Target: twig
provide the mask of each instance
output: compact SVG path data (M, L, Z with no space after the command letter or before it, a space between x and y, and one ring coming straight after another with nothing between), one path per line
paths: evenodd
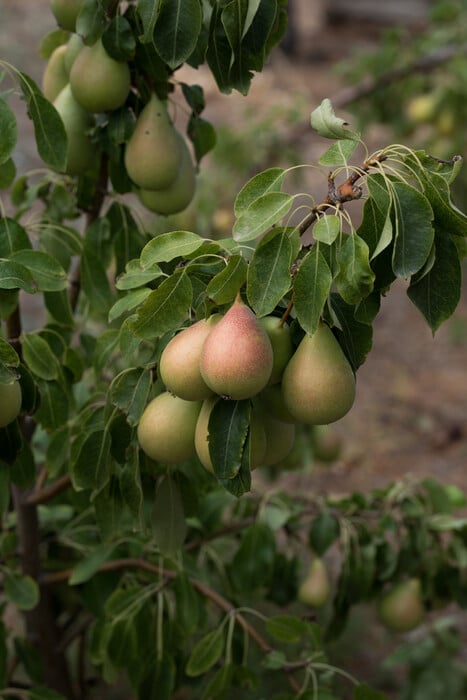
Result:
M29 505L36 505L44 503L50 500L67 489L71 484L71 476L67 474L47 486L31 492L26 499L26 503Z

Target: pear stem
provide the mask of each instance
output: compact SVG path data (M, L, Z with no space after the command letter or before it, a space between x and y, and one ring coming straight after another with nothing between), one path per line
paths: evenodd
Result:
M292 300L290 300L286 309L280 319L279 323L279 327L282 327L290 314L294 304L293 297L293 295L291 299Z

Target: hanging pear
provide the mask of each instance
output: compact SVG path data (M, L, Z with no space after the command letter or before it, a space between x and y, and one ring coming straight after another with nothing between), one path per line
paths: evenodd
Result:
M165 103L153 93L137 119L134 131L126 146L124 160L127 172L132 181L139 187L145 190L159 190L167 188L175 181L181 164L181 153L180 140L168 114Z
M0 428L5 427L14 421L20 412L22 403L22 391L18 380L14 380L9 383L0 383Z
M182 136L177 133L179 138L180 152L180 166L175 180L166 188L158 190L139 190L138 194L141 201L146 208L161 215L166 216L181 212L189 205L193 198L196 186L196 179L195 170L189 150Z
M69 84L67 84L59 94L53 103L63 121L68 140L67 149L67 159L65 168L65 172L70 175L78 175L83 173L91 167L95 160L96 150L86 133L92 124L92 116L78 104L73 95Z
M276 384L280 382L285 368L293 353L293 349L289 327L285 324L276 316L265 316L260 319L261 324L268 335L273 349L273 368L267 385Z
M58 24L61 28L71 32L74 32L76 28L76 20L83 4L83 0L50 0L50 8Z
M273 353L270 340L252 310L237 297L236 301L207 337L202 350L200 364L201 373L206 383L216 394L236 400L249 398L260 392L266 385L271 374L273 363Z
M303 603L314 608L319 608L325 605L330 596L331 589L328 572L325 564L321 558L315 557L312 562L305 578L299 587L298 592L298 599Z
M423 621L425 614L420 580L415 577L397 584L381 598L378 609L380 620L387 628L397 632L406 632L415 628Z
M66 72L69 77L71 69L74 62L81 50L85 46L81 36L77 34L72 34L66 45L66 49L64 57L64 63Z
M130 69L126 62L116 61L107 53L100 38L91 46L83 46L72 65L70 73L70 84L75 98L83 108L92 113L100 113L115 110L123 105L130 91Z
M212 391L206 384L200 372L200 359L202 348L207 337L217 321L222 317L218 313L205 320L201 320L182 330L171 339L162 352L159 363L159 374L164 384L171 393L185 400L192 401L199 401L212 396Z
M293 417L299 422L307 424L326 424L339 420L351 409L355 398L355 378L351 367L335 336L327 325L321 323L313 335L306 334L285 369L282 381L282 389L285 406Z
M261 412L261 419L264 427L266 438L266 448L262 463L263 466L271 466L277 464L286 458L291 452L295 443L296 428L294 424L284 422L277 420L270 415L263 409Z
M60 45L51 54L45 68L42 78L42 91L44 95L49 101L53 102L61 91L68 83L68 75L65 64L66 45Z

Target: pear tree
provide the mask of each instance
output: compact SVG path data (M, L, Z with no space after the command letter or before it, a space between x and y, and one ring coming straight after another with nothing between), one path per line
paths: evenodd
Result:
M275 699L380 700L387 696L333 663L329 645L341 636L355 605L373 605L381 624L400 636L425 622L441 601L467 607L463 573L467 556L466 519L458 512L467 502L461 490L429 479L414 483L397 482L368 493L320 496L310 493L291 493L274 480L289 469L302 467L324 437L331 460L336 448L327 431L353 408L362 365L372 349L372 327L395 280L406 280L407 302L415 305L434 334L459 304L467 217L452 201L451 187L464 164L454 153L447 159L397 143L369 150L362 135L337 115L329 98L311 107L310 128L322 138L323 150L316 164L328 178L326 195L292 191L298 167L270 167L247 180L235 196L232 234L219 240L182 227L156 235L145 225L141 210L165 216L185 209L195 196L204 157L215 145L215 128L202 116L205 104L202 87L178 80L180 66L208 67L220 92L248 94L250 83L284 33L288 18L283 0L249 2L144 0L52 0L49 7L58 25L41 43L45 74L41 86L19 68L0 60L4 89L0 103L0 184L2 188L0 231L0 481L2 608L22 624L0 623L0 686L2 696L54 700L104 697L118 687L143 700L268 697ZM22 132L8 98L15 92L26 102L43 168L17 173L16 146ZM29 331L23 327L24 310L31 296L42 299L43 315ZM182 103L188 117L185 131L176 122L174 105Z

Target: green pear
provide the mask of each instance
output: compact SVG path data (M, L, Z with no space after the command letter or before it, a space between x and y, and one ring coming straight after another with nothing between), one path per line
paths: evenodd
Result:
M277 464L287 457L291 452L295 443L296 428L294 424L281 422L275 419L264 410L261 410L261 419L265 430L266 440L266 447L265 454L262 461L262 466L271 466Z
M421 587L421 583L419 579L414 577L398 584L381 598L378 608L379 617L384 626L391 630L398 632L406 632L411 630L418 626L423 621L425 614L425 609L423 603Z
M72 65L70 73L70 83L73 94L78 103L89 112L98 113L115 110L123 105L130 91L130 71L128 63L114 60L106 51L100 39L91 46L83 46Z
M0 383L0 429L8 425L14 421L20 412L22 401L22 394L20 384L17 380L7 383Z
M212 396L213 392L206 384L200 372L200 361L201 351L205 341L215 324L221 318L220 314L216 314L206 320L201 320L188 327L183 329L172 338L162 352L159 363L159 374L164 384L171 393L183 399L190 401L200 401Z
M259 398L266 411L275 419L282 422L295 424L298 423L297 419L291 415L284 402L282 388L281 384L267 385L260 393Z
M270 385L280 383L283 372L293 353L293 349L289 327L285 324L281 324L280 318L273 316L265 316L260 319L261 324L268 335L273 349L273 368L268 383Z
M313 335L305 334L283 373L282 388L285 406L298 421L307 424L326 424L339 420L351 409L355 398L355 378L351 367L337 340L328 326L322 322Z
M126 146L124 158L125 166L130 179L140 188L144 190L160 190L168 188L175 180L179 171L181 160L181 142L167 112L166 104L153 93L137 119L134 131Z
M64 64L68 77L69 77L73 63L84 46L84 43L81 36L77 34L73 34L68 41L66 45L66 49L64 57Z
M137 430L137 435L140 446L147 456L156 461L168 464L175 464L191 458L195 453L195 446L194 442L196 425L201 407L201 402L185 401L167 392L163 392L151 401L146 407L140 419Z
M216 394L236 400L249 398L257 394L266 386L272 370L273 362L272 346L267 334L250 308L243 303L238 297L226 314L216 325L205 341L201 354L200 365L201 373L206 383Z
M139 190L138 195L141 201L146 208L161 215L166 216L183 211L189 205L193 198L196 186L196 176L194 167L189 150L183 138L179 134L180 150L180 166L175 180L166 188L158 190L149 190L143 189Z
M96 149L85 132L92 126L92 119L88 112L81 107L77 102L74 97L69 84L67 84L59 94L53 103L63 121L68 140L67 151L67 161L65 169L66 174L77 175L84 173L94 164Z
M335 461L339 456L342 446L342 442L339 435L335 431L333 426L325 425L313 425L311 428L311 443L314 456L316 460L327 463Z
M217 401L221 400L217 395L204 401L201 409L196 427L195 438L195 445L196 453L201 463L207 471L214 473L214 469L209 451L209 434L208 425L211 412ZM253 408L252 411L250 429L250 469L252 470L260 466L263 462L266 450L266 435L264 427L259 415Z
M74 32L76 28L76 20L83 4L83 0L50 0L50 8L59 26L67 31Z
M323 560L319 557L315 557L312 562L305 578L299 587L298 592L298 600L304 604L314 608L319 608L325 605L330 596L331 588L327 568Z
M50 56L45 68L42 78L42 91L44 95L49 101L53 102L61 91L68 83L68 76L65 65L66 44L57 47Z

